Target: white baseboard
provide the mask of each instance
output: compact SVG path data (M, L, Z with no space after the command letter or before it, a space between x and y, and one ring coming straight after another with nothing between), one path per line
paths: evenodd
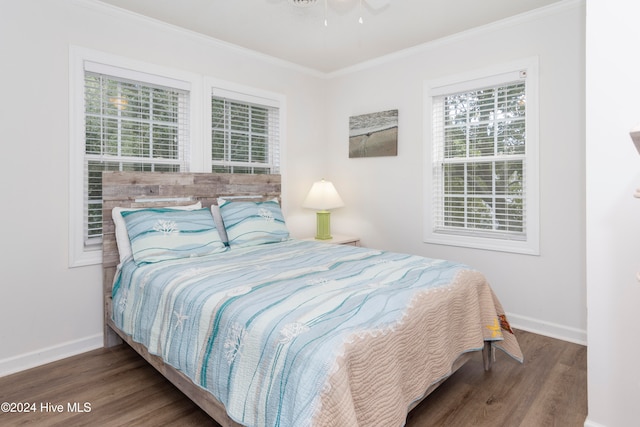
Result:
M585 419L584 427L607 427L603 425L589 420L588 416L586 420Z
M582 345L587 345L587 332L584 330L569 327L514 314L507 313L509 321L512 327L534 333Z
M0 360L0 377L8 375L68 357L99 348L103 346L103 334L97 334L88 337L37 350L32 352L27 353Z

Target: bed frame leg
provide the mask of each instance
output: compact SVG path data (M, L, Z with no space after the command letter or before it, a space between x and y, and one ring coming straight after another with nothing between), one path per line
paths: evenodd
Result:
M485 372L487 372L491 370L492 366L492 349L491 342L489 341L485 341L484 346L482 352Z
M123 343L123 341L119 335L105 322L104 329L103 342L103 346L106 348L114 347Z

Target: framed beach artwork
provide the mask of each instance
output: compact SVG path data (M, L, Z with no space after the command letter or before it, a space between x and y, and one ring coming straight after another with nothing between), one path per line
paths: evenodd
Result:
M349 158L371 157L390 156L397 156L398 126L398 109L349 117Z

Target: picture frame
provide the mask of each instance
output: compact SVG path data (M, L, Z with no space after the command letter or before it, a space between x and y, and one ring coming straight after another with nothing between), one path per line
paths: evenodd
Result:
M398 150L398 109L377 112L349 117L349 158L377 157L386 156L397 156Z

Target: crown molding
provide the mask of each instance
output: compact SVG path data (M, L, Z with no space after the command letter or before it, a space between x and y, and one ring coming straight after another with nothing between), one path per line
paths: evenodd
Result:
M324 74L324 77L328 79L361 71L394 61L440 48L448 45L493 32L497 30L537 20L548 16L552 16L568 10L573 10L584 6L586 0L563 0L563 1L497 21L477 27L448 36L394 52L390 54L359 63L352 66Z
M280 67L303 73L315 78L326 79L342 76L361 71L411 56L419 54L467 39L477 37L501 29L537 20L541 18L558 14L568 10L584 7L586 0L565 0L527 12L497 21L412 47L404 49L331 72L325 72L307 67L209 36L171 24L134 12L96 0L69 0L76 4L93 10L100 13L107 14L119 19L127 18L137 20L166 31L171 31L199 42L207 44L217 48L224 49L261 60Z
M326 73L266 54L228 42L194 31L134 12L110 4L104 3L98 0L69 0L74 4L94 11L103 14L112 16L117 19L133 19L150 26L167 31L171 31L182 36L190 38L195 41L209 45L213 47L223 49L264 61L274 65L300 72L318 78L326 78Z

